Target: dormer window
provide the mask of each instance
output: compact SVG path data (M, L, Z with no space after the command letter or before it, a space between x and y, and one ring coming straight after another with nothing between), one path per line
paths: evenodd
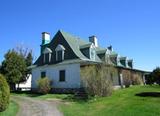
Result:
M51 58L52 50L49 48L45 48L45 50L43 52L43 61L46 65L46 63L50 63L51 62Z
M129 68L133 68L133 60L131 59L129 60L128 61L128 66Z
M64 60L65 47L64 49L63 45L59 44L56 48L55 50L56 52L56 61L60 61Z

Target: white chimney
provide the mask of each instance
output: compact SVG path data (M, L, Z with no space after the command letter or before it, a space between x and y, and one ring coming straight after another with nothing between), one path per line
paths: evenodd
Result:
M42 45L50 43L50 33L46 32L42 32Z
M89 39L89 41L93 43L95 46L96 47L98 47L98 40L96 36L90 36Z

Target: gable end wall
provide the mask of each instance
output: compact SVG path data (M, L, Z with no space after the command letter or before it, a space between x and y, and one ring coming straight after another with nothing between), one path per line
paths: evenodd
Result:
M43 66L32 69L32 83L31 87L32 89L36 89L37 87L37 80L40 79L41 76L41 72L45 71L46 73L46 75L49 79L53 81L52 88L80 88L80 64L71 64L67 65L61 65L53 66L55 65L47 66ZM65 76L66 80L65 82L59 82L59 71L61 70L65 70L66 74Z

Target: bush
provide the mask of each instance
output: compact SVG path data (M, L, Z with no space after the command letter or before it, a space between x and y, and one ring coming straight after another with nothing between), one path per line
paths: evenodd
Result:
M157 67L157 68L153 70L150 74L145 75L145 78L146 84L151 84L149 85L155 84L155 83L160 85L160 67Z
M123 70L122 75L123 73L123 82L126 88L130 87L131 83L131 72L126 70Z
M95 65L93 66L88 66L81 69L81 79L82 77L83 87L84 85L86 92L89 94L87 95L94 96L108 96L112 94L113 86L113 84L111 80L111 72L114 72L113 69L114 71L113 67L109 66L101 65Z
M49 93L49 92L51 88L51 82L46 76L45 78L41 78L37 81L38 87L38 92L41 94L45 94Z
M135 85L139 85L143 84L143 82L141 76L138 74L133 74L132 79L132 84Z
M156 67L158 68L154 69L152 73L151 74L151 75L155 81L156 83L160 85L160 67Z
M1 112L7 109L9 104L10 93L10 89L6 80L3 75L0 74L0 112Z
M152 85L153 83L154 85L155 80L152 76L151 73L146 75L145 74L145 78L146 84Z

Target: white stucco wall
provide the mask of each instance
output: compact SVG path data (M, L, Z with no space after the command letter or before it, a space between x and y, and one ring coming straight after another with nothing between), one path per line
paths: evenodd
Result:
M46 76L51 80L53 81L53 83L52 87L55 88L80 88L80 64L67 64L65 65L53 65L47 66L49 65L33 68L32 71L32 82L31 87L33 88L37 88L37 81L41 76L41 72L45 71L46 72ZM59 82L59 71L61 70L65 70L65 82Z

